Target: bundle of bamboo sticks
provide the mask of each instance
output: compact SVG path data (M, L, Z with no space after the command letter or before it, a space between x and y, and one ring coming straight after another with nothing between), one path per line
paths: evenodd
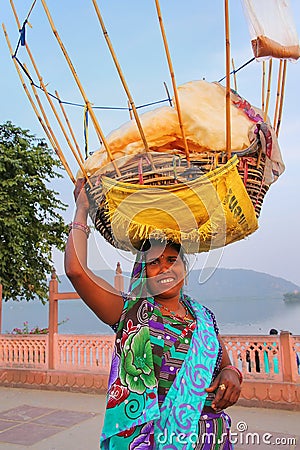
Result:
M43 104L45 100L50 107L60 130L81 171L90 186L91 183L84 167L84 158L60 96L56 89L55 93L57 104L48 92L42 76L27 42L24 43L32 66L30 70L25 64L21 65L13 50L4 23L3 29L9 50L22 85L33 109L51 145L60 159L66 171L73 183L76 181L65 156L58 138L55 134ZM120 176L120 172L95 113L91 103L79 78L73 64L56 28L48 7L45 0L40 0L52 30L82 97L86 111L89 115L100 143L104 145L108 156L114 167L117 175ZM129 109L132 113L141 137L145 150L149 155L153 170L155 170L147 141L136 106L115 52L98 5L96 0L92 0L93 6L109 50L128 100ZM225 36L226 70L226 146L227 158L231 157L231 119L230 114L231 100L230 96L231 88L230 82L231 72L234 76L234 85L237 90L236 72L233 59L231 61L229 18L229 0L224 0ZM190 156L183 123L174 70L170 53L160 6L159 0L154 0L169 71L173 89L176 110L183 140L186 159L189 165ZM281 124L287 64L286 60L279 63L276 102L274 117L274 127L278 136ZM267 93L265 88L266 80L266 63L262 62L262 108L264 112L264 120L267 120L271 92L272 58L269 62L269 71L267 87ZM18 31L27 25L29 17L36 3L34 0L22 28L13 0L9 0L13 12ZM44 94L43 100L40 96L37 87L33 81L32 69L39 82L39 86ZM23 77L22 70L26 72L27 78ZM233 72L229 71L232 62ZM29 87L25 83L29 81Z

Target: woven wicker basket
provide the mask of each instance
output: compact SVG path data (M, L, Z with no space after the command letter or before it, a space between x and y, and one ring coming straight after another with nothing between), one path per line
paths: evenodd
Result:
M102 188L101 177L105 176L117 181L155 186L170 185L193 180L226 163L228 159L226 153L212 151L195 154L191 154L191 162L190 166L180 150L178 155L155 152L128 157L123 161L117 161L122 176L118 176L112 164L102 169L89 179L93 187L86 185L86 189L90 204L90 216L95 227L100 233L112 246L126 250L114 238L109 218L108 204ZM264 182L264 172L266 157L262 150L258 137L250 147L242 151L233 153L239 158L238 170L255 210L256 217L259 217L264 197L269 187Z

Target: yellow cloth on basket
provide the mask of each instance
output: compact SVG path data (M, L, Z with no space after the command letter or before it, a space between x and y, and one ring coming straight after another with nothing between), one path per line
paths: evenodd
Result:
M118 242L118 247L129 250L138 246L141 241L150 237L164 237L183 244L187 252L201 252L220 247L241 239L254 232L259 227L253 206L237 170L238 159L235 155L223 166L219 167L200 177L195 180L171 185L153 186L126 183L106 177L102 177L103 190L108 206L108 212L114 239Z

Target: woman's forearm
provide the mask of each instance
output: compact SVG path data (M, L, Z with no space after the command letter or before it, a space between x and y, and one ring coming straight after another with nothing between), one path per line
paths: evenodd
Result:
M220 369L224 368L226 366L230 365L231 363L227 350L225 346L224 342L220 336L218 337L221 347L222 345L222 359L220 367Z
M78 275L87 270L87 242L88 236L81 228L71 227L69 235L67 242L65 253L65 268L66 274L70 277ZM88 211L83 207L78 206L76 210L74 217L73 223L81 224L86 226L87 222Z

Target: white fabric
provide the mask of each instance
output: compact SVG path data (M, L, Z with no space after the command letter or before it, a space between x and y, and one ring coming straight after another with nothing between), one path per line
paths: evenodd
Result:
M246 17L248 19L250 35L252 40L262 36L269 38L275 43L285 47L299 46L299 40L289 0L242 0Z

